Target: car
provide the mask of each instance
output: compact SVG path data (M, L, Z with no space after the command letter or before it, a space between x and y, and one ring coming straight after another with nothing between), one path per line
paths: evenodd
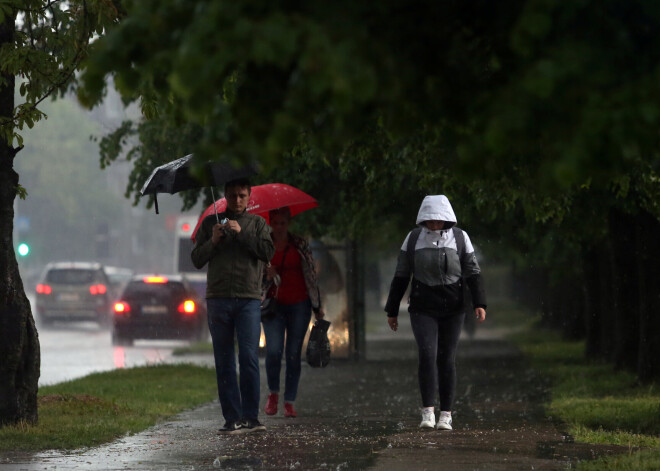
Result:
M206 301L201 298L185 276L178 274L163 275L157 274L144 274L134 276L127 284L118 300L114 304L112 339L113 345L130 346L137 339L170 339L203 340L208 335Z
M104 326L109 326L111 303L116 294L113 290L108 278L103 269L102 264L94 262L73 262L55 262L47 264L42 273L36 286L36 310L39 321L42 326L49 326L55 321L71 321L90 320L95 321Z
M132 278L134 274L133 270L127 268L112 266L104 265L103 269L110 283L114 288L118 296L121 293L126 285Z

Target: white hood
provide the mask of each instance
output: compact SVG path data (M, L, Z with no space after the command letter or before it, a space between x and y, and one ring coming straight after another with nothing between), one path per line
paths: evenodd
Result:
M420 207L417 217L416 224L421 225L424 221L437 220L448 222L443 229L448 229L456 224L457 222L456 216L448 199L445 195L427 195L424 199Z

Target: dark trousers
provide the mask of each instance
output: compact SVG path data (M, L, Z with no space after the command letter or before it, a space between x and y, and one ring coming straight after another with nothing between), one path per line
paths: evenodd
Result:
M260 387L258 348L261 330L260 321L260 300L243 298L207 298L209 328L212 339L217 381L219 399L224 417L227 422L237 421L243 419L258 419ZM237 378L234 341L238 343L238 356L240 372L240 386Z
M276 314L271 318L262 320L266 342L266 357L265 361L268 385L271 392L280 392L280 376L283 352L286 352L286 365L284 401L293 402L296 398L301 372L302 347L309 325L311 317L311 302L307 300L302 302L290 305L277 305Z
M436 391L439 390L440 406L440 411L451 411L456 387L456 374L455 359L457 347L465 314L461 313L447 316L439 316L411 313L410 315L413 332L418 346L419 358L418 375L423 407L434 407Z

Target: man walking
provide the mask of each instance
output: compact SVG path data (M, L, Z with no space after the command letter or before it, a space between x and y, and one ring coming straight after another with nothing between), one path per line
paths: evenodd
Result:
M220 223L213 214L204 219L197 233L195 246L191 255L193 264L199 269L208 263L206 295L209 327L212 339L217 380L218 393L223 415L226 422L219 432L232 434L266 430L266 427L258 421L260 389L258 346L261 330L260 305L262 277L265 266L275 253L269 229L264 218L246 212L251 192L250 183L246 178L229 182L225 184L226 211L218 215ZM240 386L237 381L234 346L235 336L238 344L238 354L240 373Z

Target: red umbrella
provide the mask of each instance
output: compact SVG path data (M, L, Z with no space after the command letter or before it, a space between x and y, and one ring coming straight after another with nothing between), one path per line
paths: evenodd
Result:
M268 221L268 214L271 210L289 206L292 217L306 210L319 206L315 198L296 188L286 184L280 183L272 183L252 187L250 198L247 207L248 212L262 216ZM226 199L223 197L212 204L203 212L192 234L191 238L195 241L195 236L204 218L217 212L221 212L226 210Z

